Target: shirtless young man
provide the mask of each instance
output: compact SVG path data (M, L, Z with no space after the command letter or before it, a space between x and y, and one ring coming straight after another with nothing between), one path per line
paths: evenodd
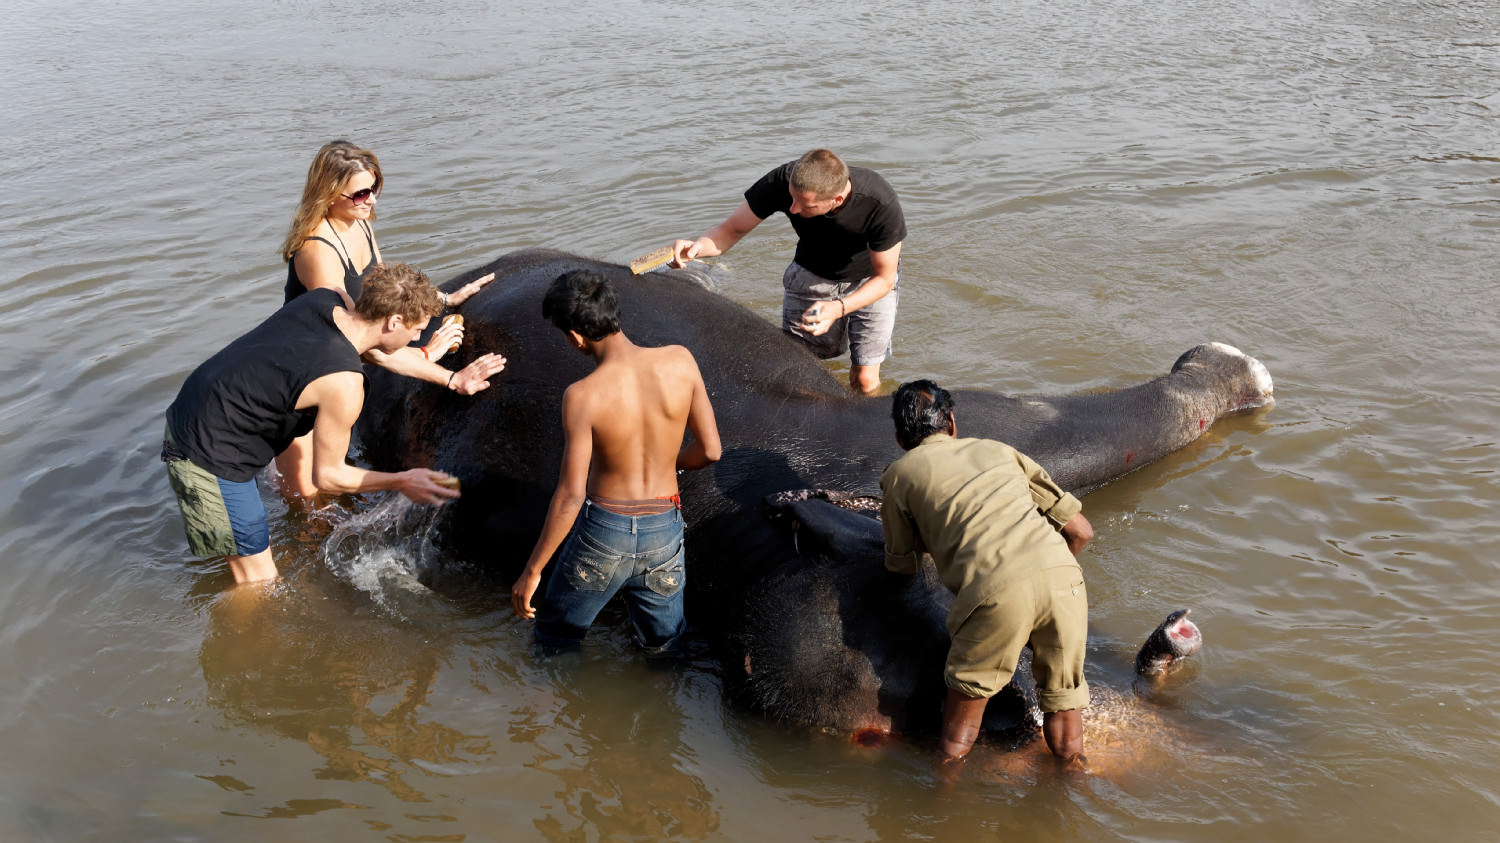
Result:
M319 491L338 493L395 489L417 503L437 504L459 495L437 483L447 475L421 467L395 473L364 470L346 463L351 433L364 399L364 374L360 355L377 350L391 353L408 345L442 309L441 295L425 274L403 263L374 268L352 310L340 290L318 289L297 298L205 362L189 376L168 411L162 455L186 525L190 547L199 556L225 556L237 583L273 579L278 575L269 544L267 513L256 489L255 476L297 436L311 434L311 478ZM505 358L490 353L447 375L447 388L468 396L489 387L488 378L502 370Z
M537 639L546 645L569 646L580 643L601 608L623 589L637 642L650 656L674 652L685 629L683 594L685 582L683 531L676 471L703 468L721 457L721 445L710 401L694 357L683 346L637 347L621 330L618 297L606 278L595 271L575 270L555 278L543 301L543 315L562 331L570 345L596 359L596 370L569 387L563 395L562 417L565 442L559 481L536 546L512 590L513 609L519 617L537 620ZM540 612L531 606L544 569L556 552L559 564L550 577ZM684 430L690 430L694 439L684 447Z

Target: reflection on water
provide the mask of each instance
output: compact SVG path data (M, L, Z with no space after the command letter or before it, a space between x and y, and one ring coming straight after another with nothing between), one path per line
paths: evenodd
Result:
M1500 793L1493 643L1500 635L1493 570L1497 386L1485 365L1498 337L1492 289L1500 248L1494 124L1500 93L1493 3L1066 2L841 4L580 2L560 27L556 8L520 3L319 3L280 9L189 0L111 5L13 0L0 40L8 141L0 166L0 327L12 352L0 378L0 450L8 470L0 491L0 839L672 839L1380 840L1439 828L1456 840L1494 839ZM1024 393L1095 389L1160 375L1181 351L1204 340L1226 341L1262 359L1278 382L1274 412L1216 425L1202 441L1084 500L1099 535L1084 558L1094 635L1131 643L1170 607L1191 606L1208 639L1195 680L1150 706L1167 736L1121 750L1109 773L1067 779L980 764L945 793L933 787L928 748L899 742L874 748L765 723L728 705L706 657L656 674L609 625L592 634L577 666L538 658L495 587L460 571L432 594L419 587L448 569L422 542L320 548L342 527L363 538L365 500L302 514L270 501L282 582L255 598L229 592L221 563L190 560L156 454L162 411L195 365L277 305L286 268L274 256L313 149L337 136L375 148L388 175L378 226L383 252L445 278L520 246L554 247L621 262L723 220L756 176L823 144L887 176L902 198L912 235L903 250L903 294L889 376ZM769 222L707 269L724 294L772 317L792 237L784 222ZM1128 689L1122 643L1096 658L1100 686ZM858 47L814 53L797 36L813 25L822 41Z
M557 706L552 712L552 729L560 729L568 736L565 743L537 734L535 722L516 737L521 741L537 740L540 745L533 766L558 777L560 808L534 824L545 840L571 841L598 829L626 839L657 840L664 839L707 840L719 829L720 817L713 793L700 778L686 770L696 755L684 739L684 716L675 701L681 689L677 667L650 666L645 681L612 665L580 659L575 653L549 657L547 668L558 689Z
M332 615L291 588L247 586L226 591L210 608L208 629L199 657L211 704L225 713L231 722L262 729L302 742L325 760L315 778L374 783L403 801L429 801L407 778L412 764L440 767L453 763L473 763L493 755L486 736L467 734L434 721L427 706L433 683L448 654L430 646L414 646L410 635L384 615Z
M606 610L584 651L545 657L519 647L523 667L474 658L461 639L496 618L466 616L417 582L439 513L392 494L366 510L350 513L335 503L300 525L326 524L322 564L295 569L274 584L231 587L207 599L207 627L198 658L210 703L233 726L263 731L304 746L321 760L307 771L314 780L374 785L405 804L438 800L448 781L514 763L547 774L555 805L531 822L545 840L573 840L591 828L631 839L709 839L720 825L712 791L688 769L694 757L682 735L685 719L676 698L712 664L703 654L682 664L647 664L634 649L622 613ZM225 808L224 816L288 820L369 808L366 801L297 797L264 801L258 791L278 791L262 781L223 772L196 776L228 793L251 797L254 807ZM469 731L444 722L445 705L432 702L455 671L467 674L483 727ZM530 686L529 700L497 718L491 682ZM501 761L495 742L530 745L530 762ZM459 663L455 651L469 651L467 671ZM223 589L222 577L204 577ZM427 816L425 823L452 821Z

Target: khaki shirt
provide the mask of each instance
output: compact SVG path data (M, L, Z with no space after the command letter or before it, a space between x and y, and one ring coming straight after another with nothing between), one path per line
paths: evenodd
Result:
M1058 530L1083 509L1077 498L1059 488L1042 467L1015 449L998 441L934 434L889 465L879 481L883 494L882 514L887 569L900 573L916 573L924 552L932 554L941 582L957 596L950 614L950 626L968 616L973 608L1017 579L1047 568L1078 565Z

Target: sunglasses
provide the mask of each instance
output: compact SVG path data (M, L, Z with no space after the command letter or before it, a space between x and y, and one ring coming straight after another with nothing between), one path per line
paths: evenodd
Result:
M344 198L348 199L356 205L365 203L371 200L377 193L377 189L373 187L368 187L356 191L351 194L339 194Z

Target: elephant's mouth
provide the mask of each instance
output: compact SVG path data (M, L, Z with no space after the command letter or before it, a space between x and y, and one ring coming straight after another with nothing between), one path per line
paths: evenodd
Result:
M851 736L851 742L859 746L870 748L879 748L892 742L896 739L891 730L889 722L882 725L869 725L855 730Z
M1166 631L1171 641L1174 655L1179 659L1196 653L1202 646L1201 632L1193 622L1188 619L1185 614Z

